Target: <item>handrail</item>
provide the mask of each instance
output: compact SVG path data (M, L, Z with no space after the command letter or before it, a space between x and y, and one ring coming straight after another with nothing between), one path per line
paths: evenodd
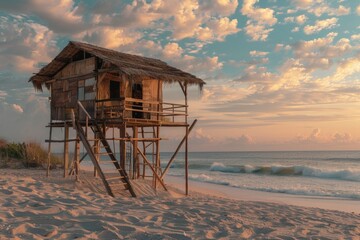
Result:
M108 99L95 100L96 103L104 102L115 101L122 101L126 99L123 97L120 98L116 98Z
M150 101L141 99L133 98L125 98L125 101L128 102L137 102L141 103L156 104L160 104L160 102L158 101Z
M92 119L90 115L79 100L77 102L79 106L87 116L89 119Z
M154 101L143 100L143 99L130 98L126 98L112 99L108 99L96 100L97 105L96 110L95 116L102 118L106 118L110 119L115 118L121 118L126 119L139 118L150 119L158 121L174 122L184 122L180 119L187 116L186 109L188 106L183 104L173 103ZM134 112L146 114L142 117L132 117L131 113L135 113Z

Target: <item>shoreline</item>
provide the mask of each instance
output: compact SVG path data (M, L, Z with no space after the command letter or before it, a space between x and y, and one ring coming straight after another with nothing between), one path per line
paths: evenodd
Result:
M260 191L243 189L229 186L197 181L189 180L190 195L193 192L215 196L234 200L263 202L298 206L303 207L319 208L329 210L333 210L360 214L360 201L355 199L318 196L299 195L283 193L279 193ZM171 185L179 189L183 189L184 178L173 176L166 176L166 183Z

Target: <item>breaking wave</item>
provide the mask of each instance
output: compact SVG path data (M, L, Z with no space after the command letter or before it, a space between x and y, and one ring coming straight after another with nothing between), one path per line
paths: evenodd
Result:
M343 180L353 181L360 182L360 170L340 169L323 169L314 167L302 166L275 166L277 165L269 166L254 166L250 165L234 166L227 166L222 163L215 162L210 166L210 171L220 172L227 173L237 173L258 174L282 176L300 176L321 178Z
M243 184L229 180L220 179L217 177L204 174L192 174L188 177L192 180L196 181L209 183L243 189L277 193L283 193L296 195L317 196L330 197L345 198L356 199L360 199L360 192L350 192L345 190L341 191L329 189L324 189L320 187L316 187L316 188L304 186L305 187L293 186L276 186L272 185L268 186L259 186L251 184Z

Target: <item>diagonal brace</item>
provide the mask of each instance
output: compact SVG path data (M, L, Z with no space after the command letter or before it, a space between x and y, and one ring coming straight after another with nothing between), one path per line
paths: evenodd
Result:
M163 179L168 170L169 169L177 154L180 149L188 136L193 128L197 122L197 119L195 119L191 125L188 131L185 135L182 140L179 144L176 150L169 161L162 174L160 178Z
M149 161L139 147L137 147L137 151L140 153L144 160L149 166L152 171L157 179L158 179L160 183L167 192L167 189L163 181L160 177L156 172L155 170Z

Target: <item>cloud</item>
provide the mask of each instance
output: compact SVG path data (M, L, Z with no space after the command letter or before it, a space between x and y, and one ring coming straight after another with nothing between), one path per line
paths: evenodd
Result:
M244 0L243 5L241 9L241 13L249 18L246 24L245 30L246 34L250 36L254 41L265 41L270 33L273 29L268 27L277 24L277 18L274 17L274 10L267 8L258 8L254 6L259 0Z
M304 9L308 8L308 7L312 6L314 1L312 0L292 0L293 4L294 4L298 7Z
M295 19L297 23L301 25L305 23L307 20L308 19L307 16L306 17L303 13L302 15L297 16Z
M10 102L0 102L0 112L1 120L0 129L1 137L3 137L10 141L19 141L21 142L31 140L38 139L42 140L47 138L48 134L48 129L45 127L49 120L49 108L47 100L40 97L34 94L34 89L31 94L27 92L19 91L18 96L16 101L21 103L22 106L19 104L11 102L10 103L11 99L6 99ZM27 114L25 118L23 114Z
M276 52L283 50L291 50L291 46L289 45L280 44L276 44L274 50Z
M251 51L249 52L250 56L255 57L261 57L265 56L269 54L269 52L265 52L253 50L254 51Z
M357 16L358 14L360 17L360 5L358 5L356 9Z
M292 17L287 17L285 19L284 17L284 21L287 23L292 22L294 22L294 19L296 18Z
M335 133L333 136L332 141L336 143L352 143L353 141L353 139L350 133Z
M335 82L339 82L344 80L348 77L358 73L360 73L360 56L355 56L357 57L349 58L341 62L336 69L335 73L331 76L326 77L321 79L322 81Z
M313 144L320 146L331 146L335 144L337 148L340 145L357 144L358 142L354 139L350 133L338 133L338 132L331 134L322 134L320 129L318 128L317 128L312 130L312 132L308 135L307 136L299 135L294 139L289 142L291 142L300 144L305 145L315 145Z
M174 19L172 22L173 33L173 37L178 40L186 38L193 37L196 35L198 29L202 22L202 18L198 16L197 17L196 11L199 7L198 2L196 1L186 0L180 2L179 7L177 14L174 15Z
M302 15L300 15L296 17L288 17L284 18L284 21L287 23L291 22L295 22L300 25L304 24L307 20L308 19L307 16L306 17L303 13Z
M265 84L261 86L267 85L269 85L265 83L271 83L275 75L273 73L266 71L268 70L264 67L258 66L258 64L252 64L250 65L244 69L244 74L238 78L233 81L246 82L250 82L255 84L258 83Z
M215 137L210 133L206 133L206 130L202 128L198 128L194 132L190 134L191 145L194 146L194 150L198 151L202 151L210 149L214 151L223 150L244 150L248 147L254 145L256 142L252 137L247 134L240 134L237 136L225 138L221 137Z
M300 31L299 27L296 27L292 29L291 32L299 32Z
M339 41L334 44L334 38L339 34L332 32L323 37L307 41L300 41L293 46L295 55L300 61L309 71L320 68L325 69L329 68L333 63L333 58L338 58L353 50L349 40L345 38L340 39Z
M163 50L163 54L164 54L166 58L170 59L172 58L181 57L184 51L183 50L179 45L178 43L173 43L175 42L166 44Z
M334 28L335 27L338 20L337 18L332 18L328 19L322 20L317 20L315 23L315 25L306 25L304 28L304 33L308 35L316 33L321 31L321 30Z
M209 0L205 1L201 1L200 3L201 5L201 9L204 11L208 11L214 14L214 13L217 14L224 16L228 16L234 13L235 12L238 5L238 0Z
M242 14L246 16L260 24L269 25L271 26L277 23L277 19L274 16L274 10L273 10L269 8L258 8L254 6L258 1L259 0L244 0L243 5L241 11Z
M85 24L82 20L81 16L77 14L78 8L72 0L49 0L45 3L41 1L37 0L30 0L28 1L0 1L0 7L2 10L16 13L39 17L45 24L47 28L55 32L62 33L74 33L80 30L85 28Z
M304 143L309 144L318 143L323 141L323 139L321 137L320 132L321 132L319 128L315 128L317 129L313 129L311 133L307 136L304 136L300 135L296 137L295 142L301 143L304 144Z
M219 60L218 56L211 57L207 57L200 59L193 56L188 55L184 55L183 59L182 59L178 61L173 61L176 65L181 66L181 68L187 71L194 73L198 73L198 74L215 71L220 69L223 67L223 63L219 62Z
M196 129L194 133L191 136L191 140L196 140L204 142L214 142L215 140L216 139L212 136L203 132L205 131L201 128L197 128L199 129Z
M327 14L330 16L339 16L346 15L350 14L350 8L346 8L345 6L341 5L340 5L336 8L330 7L327 1L319 0L315 1L311 0L292 0L292 3L299 9L303 10L307 10L307 12L311 13L318 17L322 16L323 14Z
M90 42L94 44L99 45L106 48L115 49L125 45L131 44L137 41L141 36L139 33L130 31L126 29L120 28L105 27L97 28L81 33L76 36L84 41Z
M268 37L268 36L273 29L271 28L266 28L266 26L264 25L254 24L250 22L252 21L248 21L246 26L245 29L246 34L250 36L251 37L253 41L266 41Z
M360 40L360 34L354 34L356 35L352 35L351 38L353 40Z
M334 10L328 15L332 15L339 16L346 15L350 14L350 8L347 8L341 5L338 7L339 8Z
M224 41L226 36L237 33L237 32L241 30L236 27L238 23L237 19L230 20L230 19L226 17L218 19L214 18L209 21L204 27L199 27L196 34L197 39L198 39L202 41L212 41L216 40L219 41Z
M213 102L221 103L227 103L231 102L238 101L255 92L255 89L251 88L247 88L241 85L232 84L228 83L230 84L222 85L215 85L207 86L207 87L203 89L203 93L201 99L202 103L203 102L215 103Z
M35 72L38 67L38 62L48 62L55 53L56 53L57 49L53 40L55 36L53 32L43 25L27 20L20 16L2 16L1 19L2 23L0 26L0 30L3 34L0 37L1 41L0 50L0 68L3 69L16 70L20 72L26 72L28 73Z

